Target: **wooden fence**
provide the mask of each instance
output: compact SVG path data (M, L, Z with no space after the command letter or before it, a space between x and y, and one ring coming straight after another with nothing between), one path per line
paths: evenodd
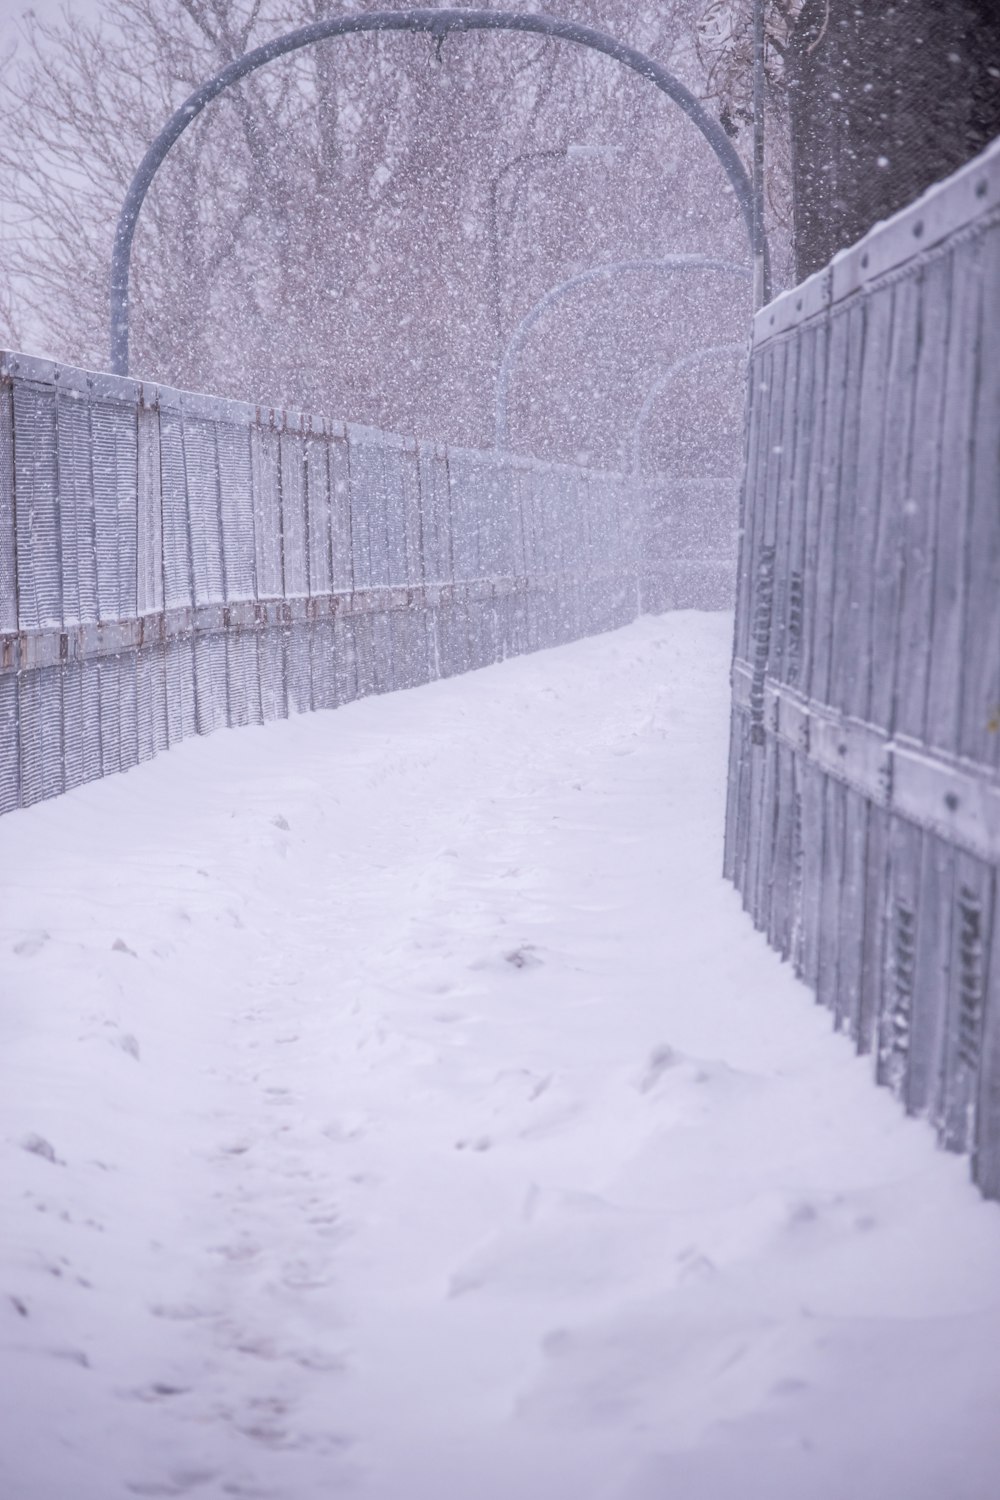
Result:
M812 988L909 1111L929 1117L946 1149L971 1153L974 1177L988 1197L1000 1197L1000 305L1000 140L988 151L756 317L736 625L726 867L754 920Z
M625 476L443 446L58 366L20 355L0 354L0 813L142 762L188 735L337 705L362 695L416 684L626 623L637 614L644 491Z

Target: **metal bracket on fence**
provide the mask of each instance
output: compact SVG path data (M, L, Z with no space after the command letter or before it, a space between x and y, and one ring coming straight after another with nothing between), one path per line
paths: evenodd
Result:
M831 707L808 700L791 688L770 678L762 680L759 699L756 692L757 672L748 662L735 662L733 670L733 705L748 714L758 731L757 745L770 733L831 777L849 786L869 800L963 848L984 861L1000 863L1000 782L984 779L982 771L915 742L891 736L872 724L836 713Z

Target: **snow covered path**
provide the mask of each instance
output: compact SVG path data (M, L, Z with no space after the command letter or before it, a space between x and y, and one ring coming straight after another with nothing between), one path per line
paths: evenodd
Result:
M905 1118L745 919L721 874L729 619L691 614L645 620L614 634L332 713L187 743L154 764L0 821L0 1190L3 1196L0 1259L0 1494L7 1500L117 1500L133 1496L421 1500L992 1500L1000 1467L1000 1211L967 1186L965 1162L936 1153L928 1129Z

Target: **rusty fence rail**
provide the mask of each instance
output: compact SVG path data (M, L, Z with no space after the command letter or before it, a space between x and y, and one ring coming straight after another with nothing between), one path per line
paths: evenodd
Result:
M1000 1197L1000 286L1000 140L988 151L756 316L754 335L751 410L736 623L726 866L755 922L793 965L911 1113L928 1116L946 1149L971 1154L974 1177L987 1197Z
M0 354L0 812L9 811L144 761L190 734L269 720L444 676L623 624L637 614L644 491L626 476L440 445L69 368L16 354Z

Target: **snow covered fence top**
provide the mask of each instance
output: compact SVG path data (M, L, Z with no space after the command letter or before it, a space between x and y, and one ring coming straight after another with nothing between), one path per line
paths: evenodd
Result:
M619 474L420 442L376 430L218 399L6 353L0 355L0 813L144 761L186 735L339 704L357 696L411 685L622 624L635 616L643 502L641 486Z
M1000 503L1000 141L757 316L735 647L727 867L755 921L794 964L912 1112L928 1114L948 1149L972 1152L975 1177L989 1196L1000 1197Z

